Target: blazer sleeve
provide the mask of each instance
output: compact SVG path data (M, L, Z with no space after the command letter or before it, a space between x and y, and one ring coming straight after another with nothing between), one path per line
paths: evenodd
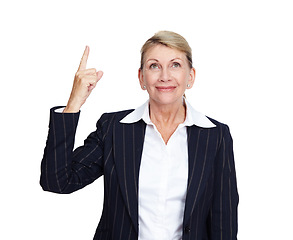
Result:
M227 239L232 240L237 240L238 222L237 210L238 206L239 199L236 180L236 176L234 159L233 148L233 142L228 126L224 124L222 138L216 159L215 177L214 186L214 194L213 199L212 206L209 219L210 219L211 235L210 239L213 240Z
M82 188L92 182L103 174L103 142L104 136L102 128L105 123L105 118L101 117L97 124L97 129L89 135L82 146L73 151L76 130L80 113L56 113L55 110L59 107L51 108L50 115L49 131L41 165L41 170L40 185L42 186L43 190L58 193L70 193Z

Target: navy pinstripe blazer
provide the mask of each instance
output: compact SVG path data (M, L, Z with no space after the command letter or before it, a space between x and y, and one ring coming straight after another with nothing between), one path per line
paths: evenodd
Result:
M97 129L89 135L82 146L73 151L76 128L78 123L79 113L66 114L54 113L55 108L51 108L48 137L41 166L41 173L40 184L44 190L59 193L70 193L86 186L102 175L104 176L104 204L101 218L94 237L95 240L133 240L138 239L138 178L146 125L142 120L132 124L123 124L118 122L133 110L103 114L97 124ZM210 119L217 127L207 129L195 126L187 127L188 139L188 159L189 165L188 184L182 232L184 240L237 240L237 213L238 197L231 135L227 126L214 120Z

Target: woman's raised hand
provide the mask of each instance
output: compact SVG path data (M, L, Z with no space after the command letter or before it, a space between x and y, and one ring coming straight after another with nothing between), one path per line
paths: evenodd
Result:
M97 72L95 68L87 69L86 68L89 52L89 48L87 45L81 59L79 67L77 72L76 72L73 85L69 100L63 112L67 113L71 112L78 112L92 91L95 87L98 81L102 78L103 74L102 70Z

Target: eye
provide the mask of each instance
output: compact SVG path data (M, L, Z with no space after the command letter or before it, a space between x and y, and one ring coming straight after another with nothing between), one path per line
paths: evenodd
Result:
M159 68L158 64L154 63L150 65L150 69L158 69Z
M180 63L176 62L173 62L172 64L172 68L177 68L181 67Z

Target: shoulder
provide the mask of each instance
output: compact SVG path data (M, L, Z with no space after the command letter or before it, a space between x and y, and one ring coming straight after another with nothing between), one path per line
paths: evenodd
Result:
M227 139L232 140L232 136L231 135L229 126L226 124L218 121L212 118L208 117L207 117L212 123L216 125L217 126L213 129L216 134L217 134L220 139Z
M212 118L207 116L208 119L215 125L216 125L216 128L221 129L225 129L229 128L227 124L223 123Z
M103 113L97 123L97 127L98 126L112 125L118 123L127 115L133 111L135 110L133 109L127 109L129 110L125 110L113 112L109 112Z
M113 112L107 112L102 114L100 118L101 119L107 120L112 119L116 121L120 121L127 115L133 111L135 110L133 109L127 109L129 110L124 110Z

